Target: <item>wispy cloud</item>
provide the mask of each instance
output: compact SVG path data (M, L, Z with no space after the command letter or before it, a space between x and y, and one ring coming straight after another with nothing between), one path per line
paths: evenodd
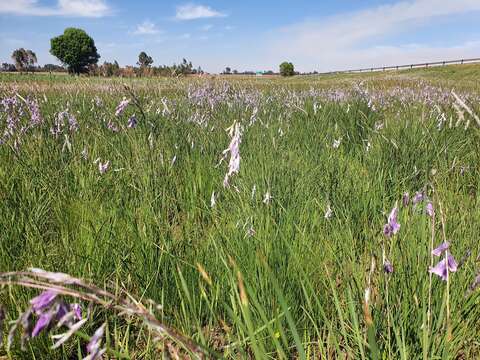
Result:
M447 47L439 47L416 45L380 46L382 40L389 36L404 32L433 23L438 18L480 11L480 0L415 0L413 1L403 1L319 20L309 20L275 31L272 35L270 52L272 56L281 56L295 60L305 66L316 64L316 68L330 69L334 68L379 65L402 62L430 60L436 59L440 53L444 52L443 57L456 55L462 56L461 51L467 52L473 45L468 43Z
M38 0L2 0L0 3L0 13L27 16L61 16L84 17L102 17L111 13L111 10L107 3L103 0L58 0L56 6L48 6L40 4Z
M188 4L178 6L176 10L176 14L175 18L178 20L192 20L205 18L224 17L228 15L219 11L215 10L208 6L202 5Z
M146 20L142 23L137 25L136 29L133 33L137 35L152 35L160 33L160 31L155 24L148 20Z

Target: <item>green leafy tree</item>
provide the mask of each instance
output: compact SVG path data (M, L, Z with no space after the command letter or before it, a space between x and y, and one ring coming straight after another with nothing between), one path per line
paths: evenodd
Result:
M283 76L291 76L295 75L294 65L290 62L284 62L280 64L280 74Z
M138 65L143 68L150 67L153 63L154 62L151 56L148 56L143 50L139 55L137 65Z
M37 62L37 58L35 53L31 50L20 48L21 49L16 49L12 54L11 58L15 63L16 68L18 71L22 71L27 70L32 67Z
M68 69L69 73L76 74L87 72L90 65L93 65L97 63L100 57L98 53L93 39L83 30L75 28L67 28L62 35L51 39L51 46L50 53L59 59Z

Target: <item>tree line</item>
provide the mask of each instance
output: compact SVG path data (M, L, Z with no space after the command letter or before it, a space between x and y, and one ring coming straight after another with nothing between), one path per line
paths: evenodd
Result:
M203 74L204 72L200 66L194 67L191 61L184 59L178 64L157 66L153 66L154 60L144 51L140 52L136 66L129 66L121 67L117 61L108 62L98 65L100 57L93 39L84 30L75 28L66 28L63 34L51 39L50 53L60 61L63 65L48 64L41 66L36 66L37 56L32 50L21 48L14 51L11 56L15 64L3 63L0 69L5 72L11 71L26 72L66 72L77 75L84 74L109 77L114 76L136 77L141 76L173 76ZM279 67L279 74L283 76L292 76L296 74L294 66L291 62L283 62ZM227 67L222 74L229 75L243 74L252 76L256 72L239 72ZM277 74L270 70L260 74L270 75Z

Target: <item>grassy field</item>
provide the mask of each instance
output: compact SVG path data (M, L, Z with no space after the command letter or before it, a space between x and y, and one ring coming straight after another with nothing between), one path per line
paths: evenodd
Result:
M480 196L480 127L474 116L480 112L479 66L465 65L407 72L284 79L233 78L199 79L112 79L0 74L0 271L22 271L32 267L69 274L112 291L118 298L129 299L126 293L150 306L149 298L161 306L151 311L157 319L203 349L195 354L186 342L167 334L154 335L142 318L120 314L108 305L89 307L87 298L80 303L86 323L65 345L53 350L51 335L66 331L53 327L28 341L22 351L17 333L9 350L0 348L0 358L69 359L86 356L88 338L103 323L107 324L104 340L108 358L153 359L163 358L350 359L470 359L480 358L480 293L474 283L479 270ZM0 301L6 310L4 345L7 339L9 321L15 321L40 291L21 286L8 275L1 275ZM428 270L444 258L432 255L432 250L447 240L458 265L450 268L445 281ZM24 335L30 335L38 314L30 317ZM123 99L130 100L124 109L116 108ZM66 295L64 301L79 302ZM397 219L389 214L396 207Z

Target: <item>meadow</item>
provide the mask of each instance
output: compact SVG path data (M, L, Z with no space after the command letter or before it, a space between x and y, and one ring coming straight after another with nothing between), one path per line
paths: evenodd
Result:
M0 301L4 314L1 358L46 359L101 358L130 359L189 358L268 359L480 359L480 247L479 243L480 223L480 140L478 64L388 73L300 77L289 79L236 77L107 79L56 75L0 75ZM59 325L59 312L68 304L69 320ZM40 305L38 295L53 289L54 295ZM98 328L95 353L87 344ZM64 343L52 350L53 344L72 328ZM143 308L141 314L123 308ZM44 273L30 267L67 275ZM44 327L37 324L48 313Z

